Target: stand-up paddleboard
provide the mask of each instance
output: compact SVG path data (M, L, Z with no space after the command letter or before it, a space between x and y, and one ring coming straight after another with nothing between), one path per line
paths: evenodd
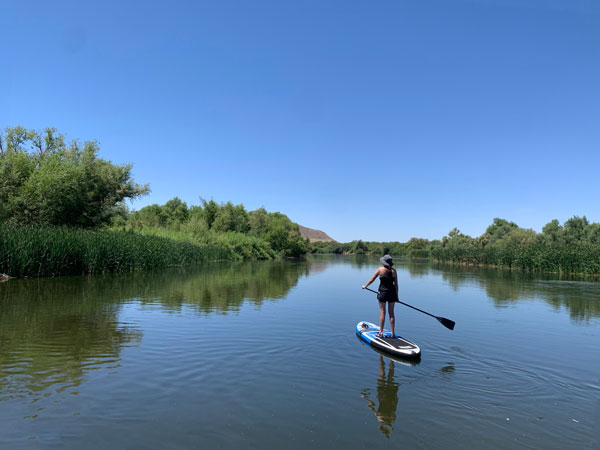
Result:
M392 337L390 330L383 329L383 337L377 337L376 335L380 330L378 326L368 322L360 321L356 327L356 332L359 337L372 346L380 350L395 356L405 358L419 358L421 353L420 348L415 344L399 336Z

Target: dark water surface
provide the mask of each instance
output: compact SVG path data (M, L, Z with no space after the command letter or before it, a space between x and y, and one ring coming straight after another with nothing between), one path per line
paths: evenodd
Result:
M429 263L400 262L398 269L402 300L458 323L454 331L449 331L432 318L398 305L397 331L422 347L420 363L393 362L360 342L353 332L358 320L377 322L378 307L374 294L359 289L377 267L377 259L320 257L302 261L212 264L199 268L130 275L8 281L0 285L0 449L50 448L73 449L117 448L146 449L210 448L215 449L357 449L361 448L452 449L600 449L600 283L433 265Z

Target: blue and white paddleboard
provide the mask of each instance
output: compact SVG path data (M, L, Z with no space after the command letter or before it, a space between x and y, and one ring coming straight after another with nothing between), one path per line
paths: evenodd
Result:
M417 345L399 336L392 336L390 330L383 329L383 337L377 337L376 335L381 329L372 323L361 321L356 325L356 332L359 337L369 344L378 349L392 355L404 358L416 358L420 357L421 351Z

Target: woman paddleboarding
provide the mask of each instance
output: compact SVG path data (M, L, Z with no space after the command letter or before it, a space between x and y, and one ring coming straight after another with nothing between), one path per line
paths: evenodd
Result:
M398 297L398 283L396 270L393 267L393 258L389 255L384 255L380 260L383 266L378 268L372 278L361 288L365 289L379 277L380 281L377 298L378 298L380 311L380 330L384 328L386 304L387 303L392 338L395 337L395 320L394 309L395 303L399 302ZM382 337L381 331L377 335L377 337Z

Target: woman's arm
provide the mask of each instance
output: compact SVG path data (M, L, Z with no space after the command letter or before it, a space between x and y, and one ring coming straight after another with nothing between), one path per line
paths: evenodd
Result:
M397 272L394 268L393 270L393 274L394 282L396 290L397 298L398 296L398 290L399 286L398 285Z
M364 289L365 289L372 283L373 283L378 276L381 268L378 268L375 273L371 278L366 284L361 287Z

